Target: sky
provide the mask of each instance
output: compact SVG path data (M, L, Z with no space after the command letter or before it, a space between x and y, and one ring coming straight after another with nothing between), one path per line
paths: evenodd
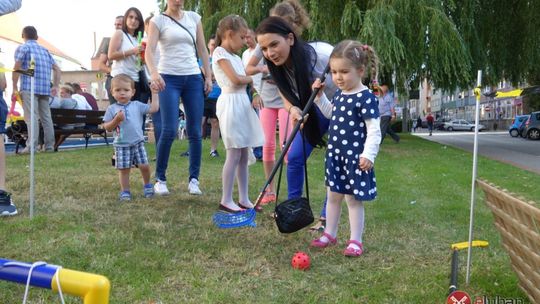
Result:
M90 68L90 60L95 50L99 45L103 37L110 37L114 31L114 20L116 16L123 15L128 8L137 7L145 19L152 12L157 12L157 1L153 0L93 0L89 1L69 0L23 0L21 9L17 13L23 26L32 25L36 27L39 36L47 40L66 54L80 61L85 68ZM94 47L94 32L96 37Z

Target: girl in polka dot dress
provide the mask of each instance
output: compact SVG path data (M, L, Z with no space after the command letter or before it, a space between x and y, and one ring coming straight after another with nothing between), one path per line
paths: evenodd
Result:
M323 235L310 244L315 247L324 248L337 243L336 239L341 209L341 203L344 198L348 206L351 236L343 255L355 257L363 254L362 236L364 228L364 201L374 200L376 196L376 182L373 167L374 161L378 151L381 138L379 122L378 99L362 82L365 72L369 66L372 79L376 79L378 60L374 50L369 46L355 41L347 40L338 44L334 49L330 57L330 64L333 82L339 87L331 103L322 98L315 101L319 108L330 120L329 134L325 166L325 178L327 189L326 226ZM322 86L318 79L313 85L314 89Z

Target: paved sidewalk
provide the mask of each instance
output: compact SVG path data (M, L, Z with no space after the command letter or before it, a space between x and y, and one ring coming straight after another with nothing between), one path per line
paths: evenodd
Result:
M507 131L489 131L485 132L480 132L478 138L478 153L483 156L513 165L520 168L539 174L540 174L540 141L536 141L519 138L511 138ZM452 132L444 131L434 131L432 136L429 136L427 129L411 134L438 143L451 146L472 152L474 148L474 132L462 132L456 131Z

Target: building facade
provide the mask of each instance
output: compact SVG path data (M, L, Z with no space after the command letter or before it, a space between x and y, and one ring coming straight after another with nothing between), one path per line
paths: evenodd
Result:
M433 88L425 79L419 89L418 98L410 99L408 105L412 120L421 117L424 121L426 116L430 111L436 119L443 119L447 120L458 119L464 119L470 121L475 121L476 100L476 96L474 95L473 88L465 90L456 90L453 92L444 92L441 90ZM516 89L507 82L504 81L499 83L497 87L487 87L482 89L482 94L480 98L479 118L481 123L491 130L499 130L508 128L516 115L521 115L527 112L526 103L527 99L521 96L517 97L496 98L483 95L495 91L506 92Z

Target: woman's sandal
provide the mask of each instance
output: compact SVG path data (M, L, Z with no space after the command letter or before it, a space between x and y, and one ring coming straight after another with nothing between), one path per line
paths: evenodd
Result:
M325 228L326 224L326 220L324 219L319 219L316 224L310 227L309 230L312 232L323 232Z
M275 193L274 193L270 191L266 191L263 196L260 203L263 206L268 204L273 203L276 201L276 197Z
M324 232L322 236L321 237L316 239L311 242L311 247L324 248L325 248L331 245L335 245L337 243L337 239L333 237L329 234L325 232ZM320 239L324 236L328 239L328 242L325 242Z

